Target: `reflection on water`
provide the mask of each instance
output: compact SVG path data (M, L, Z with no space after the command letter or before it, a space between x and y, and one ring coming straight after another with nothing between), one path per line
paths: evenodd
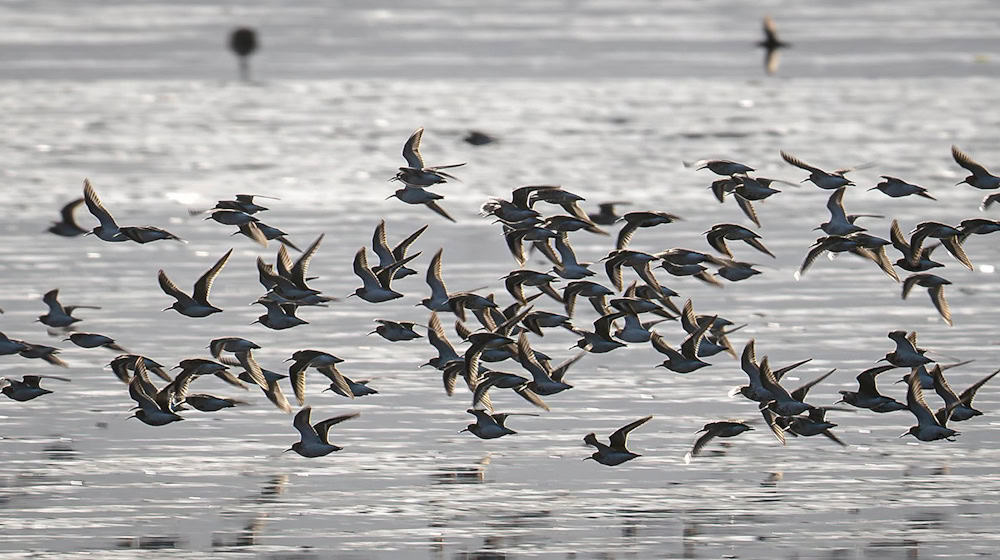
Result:
M443 467L437 472L431 473L430 476L435 484L480 484L486 481L486 468L490 463L490 456L488 455L478 461L475 466L467 466Z
M212 535L212 544L213 548L247 547L258 544L258 538L266 522L266 515L250 519L242 529L233 533L227 533L217 532Z
M183 540L175 536L139 536L141 537L121 538L116 543L117 548L126 549L156 550L163 549L174 549L183 547Z

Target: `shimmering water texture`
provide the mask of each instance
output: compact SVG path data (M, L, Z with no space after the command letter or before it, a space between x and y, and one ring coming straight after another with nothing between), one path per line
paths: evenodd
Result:
M854 377L893 349L888 331L918 331L920 345L944 363L975 360L946 374L958 391L997 369L996 238L973 235L964 243L973 271L938 249L954 326L946 326L921 287L901 301L901 286L871 263L848 255L818 259L797 282L793 277L828 216L828 192L805 182L755 204L762 227L752 225L730 198L720 206L707 187L717 176L681 164L707 157L747 162L760 175L799 183L807 173L782 161L779 149L828 170L873 162L854 172L844 202L848 212L885 215L860 221L871 234L888 238L891 217L908 233L918 222L994 218L997 206L979 211L984 192L957 183L968 174L951 157L953 143L992 169L1000 169L994 79L975 57L996 47L976 33L996 21L991 3L962 3L927 31L941 50L906 48L896 26L886 39L897 51L849 50L837 30L873 41L890 8L851 4L867 18L835 19L811 42L794 30L833 9L808 4L785 18L771 10L792 45L776 78L764 78L758 49L760 13L722 3L632 4L635 14L670 12L640 25L604 3L589 3L572 11L579 41L613 58L612 41L625 43L626 60L597 66L598 77L552 62L575 48L538 54L567 28L553 20L563 5L531 3L536 14L479 8L462 30L446 29L426 47L421 23L446 21L458 9L432 3L425 11L345 5L344 30L364 18L412 30L352 58L346 39L306 48L297 71L282 46L322 10L305 2L287 14L270 5L188 7L205 29L178 18L174 5L143 4L116 12L108 30L72 11L58 14L14 4L2 8L27 30L5 38L19 51L35 36L60 68L69 55L96 61L93 81L79 64L60 80L39 55L25 60L16 80L0 81L5 214L0 224L0 330L10 337L59 347L67 370L14 355L0 357L0 376L59 375L72 381L42 380L53 393L24 403L0 400L0 558L260 557L265 558L906 558L990 556L997 547L1000 389L988 382L975 400L984 415L958 424L956 441L921 442L897 437L915 422L910 413L830 412L843 448L822 437L791 438L783 448L763 424L755 403L728 393L747 381L738 361L721 353L687 376L654 367L665 358L647 343L584 357L566 375L572 389L545 398L552 411L539 410L508 390L490 391L497 411L536 413L507 419L515 434L487 441L459 431L473 421L464 384L449 398L436 369L418 367L437 353L424 339L391 343L373 334L375 318L427 323L425 270L440 247L448 290L493 291L502 307L513 301L498 279L517 268L497 225L478 215L481 203L521 185L556 184L587 199L580 206L593 212L600 201L629 200L620 210L662 210L683 219L636 232L628 248L652 253L676 247L710 252L703 232L720 223L738 223L759 232L773 259L736 240L728 243L738 260L755 262L762 274L718 288L657 270L657 278L703 313L748 325L729 336L738 352L749 339L777 366L813 358L786 378L792 388L836 367L836 373L809 391L809 403L829 406L858 385ZM291 420L254 388L246 392L206 376L191 389L247 401L245 405L213 413L183 411L184 421L154 428L131 419L129 391L106 367L115 351L79 348L33 321L46 310L41 296L56 287L64 304L100 306L76 311L78 331L109 335L121 346L172 367L184 358L206 357L213 337L241 336L262 346L252 354L263 368L285 373L292 352L313 347L344 358L338 369L352 379L368 379L378 394L349 400L326 391L324 378L310 371L305 395L315 421L359 411L360 416L332 427L330 440L344 449L314 460L283 452L299 439ZM265 248L198 213L237 192L276 196L259 216L302 248L326 234L309 267L310 285L339 300L297 312L308 324L278 332L252 323L263 311L255 258L274 263L277 241ZM691 25L717 21L727 7L741 15L745 64L728 59L727 41L697 43L706 60L742 70L733 75L623 72L641 55L660 61L662 29L677 30L668 43L701 41ZM394 77L400 49L415 45L408 72L422 67L448 36L496 53L489 30L523 28L525 55L500 78L444 72ZM81 195L85 176L121 224L160 226L188 242L107 243L92 236L64 238L44 232L62 205ZM408 253L418 274L392 282L404 297L375 305L347 296L360 285L351 261L384 218L390 246L428 223ZM426 129L421 150L429 165L468 162L452 172L461 179L434 187L455 224L422 207L391 200L402 144L418 126ZM217 79L236 72L222 41L236 14L252 25L274 14L251 84ZM233 253L211 288L211 303L224 311L197 319L162 310L173 302L156 283L160 268L184 291L232 247ZM108 52L122 51L138 60L154 59L146 22L150 13L189 36L221 39L163 51L164 77L137 63L142 80L128 80ZM583 435L593 431L602 442L617 428L651 414L653 418L630 433L629 448L642 456L614 468L589 461ZM602 264L621 226L610 225L610 236L571 232L573 247L608 287ZM752 421L755 429L732 439L716 438L687 465L684 460L704 423L727 419ZM552 328L530 343L559 362L574 355L576 334ZM938 201L870 192L884 174L926 187ZM375 58L390 61L366 78L314 77L316 69L372 67ZM878 377L881 392L905 402L899 368ZM925 25L930 3L915 3L900 28ZM83 45L62 45L51 25L85 31ZM222 59L203 72L180 63L216 50ZM580 299L572 322L588 330L598 315ZM656 328L673 347L685 337L679 324L669 320ZM462 141L473 128L499 139L480 147ZM440 314L450 340L463 351L449 313ZM561 313L564 307L543 295L534 308ZM529 252L527 268L548 270L544 256ZM564 68L536 81L526 68ZM97 223L83 208L77 217L88 230ZM520 366L508 361L497 369L520 373ZM926 57L929 77L915 70Z

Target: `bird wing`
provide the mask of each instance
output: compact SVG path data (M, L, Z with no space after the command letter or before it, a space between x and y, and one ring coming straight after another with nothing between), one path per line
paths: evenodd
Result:
M318 423L313 426L318 436L323 443L329 444L328 436L330 428L334 425L350 419L359 416L359 412L349 414L341 415L326 419Z
M944 285L939 285L929 288L929 294L932 302L945 322L951 327L953 324L950 309L944 295Z
M559 236L555 239L554 244L556 251L558 251L560 257L560 264L564 267L570 264L579 264L577 258L568 238L568 234L565 232L561 232Z
M725 232L723 229L718 229L714 228L706 233L706 237L709 244L714 249L720 253L730 258L735 258L728 248L724 238Z
M780 152L781 157L788 163L792 165L811 172L826 175L827 173L820 169L810 165L793 155L792 155L782 150Z
M616 255L614 256L609 256L605 263L606 272L613 285L617 290L621 291L623 283L622 276L622 269L623 260Z
M958 235L954 235L941 240L943 246L959 261L970 270L974 270L973 265L962 247Z
M237 225L240 234L241 233L248 237L260 245L266 247L268 240L266 236L255 222L247 222L247 223Z
M300 434L302 442L318 443L321 442L316 430L310 423L311 407L307 406L301 409L295 416L293 420L293 426Z
M692 360L697 360L697 351L700 345L702 339L705 333L714 322L717 316L708 321L706 321L696 330L689 335L682 344L680 350L681 354L685 357Z
M638 222L627 222L625 226L621 229L617 238L616 247L617 250L621 250L626 247L639 227Z
M372 239L373 250L378 257L380 262L379 267L389 266L394 260L392 252L388 245L385 229L385 221L381 219L374 231Z
M291 274L290 278L299 288L308 289L306 285L308 270L309 265L319 246L326 234L320 234L317 238L306 250L295 263L291 269Z
M158 404L143 390L141 382L138 376L134 376L132 380L129 384L129 393L131 398L136 401L140 408L148 412L155 412L160 410Z
M208 304L208 298L211 287L215 279L230 257L234 249L230 249L211 268L198 279L194 286L193 295L192 299L203 304Z
M435 200L431 200L424 203L427 207L446 219L452 222L456 222L456 220L449 215Z
M595 335L596 335L606 340L612 340L610 331L613 322L620 318L624 317L627 314L624 312L617 312L602 316L594 321Z
M967 389L959 396L960 402L967 406L971 406L972 401L979 388L999 373L1000 373L1000 368L989 375L985 377Z
M540 398L540 396L533 391L526 384L519 387L514 388L514 391L523 398L533 405L544 410L549 411L550 409L548 405Z
M285 412L291 412L292 408L280 387L277 379L270 379L268 382L268 387L263 391L267 397L276 407Z
M693 310L693 304L691 299L688 299L683 307L680 319L683 330L689 334L690 334L698 330L699 324Z
M49 313L61 314L65 314L66 312L61 304L58 300L59 289L53 289L43 295L43 302L49 307Z
M897 220L893 218L890 229L890 239L894 247L902 253L905 259L909 260L910 256L910 246L903 234Z
M920 382L919 375L909 375L907 394L907 407L916 417L919 425L936 425L938 422L929 407L925 400Z
M347 380L336 367L335 365L327 365L316 369L324 375L340 390L343 395L353 399L354 395ZM303 386L304 384L304 375L303 377Z
M293 264L286 247L283 245L279 247L276 258L276 268L279 276L290 280L292 276L292 270Z
M935 392L944 400L945 407L950 407L955 403L960 403L960 398L950 386L944 376L940 365L935 365L929 372L932 378Z
M581 351L574 356L561 363L554 368L549 369L549 374L552 379L557 382L562 382L571 366L572 366L586 355L589 353L585 351Z
M927 277L927 274L913 274L905 279L903 282L902 291L902 299L906 299L909 293L916 284L922 279Z
M630 432L648 421L653 417L650 415L630 423L616 430L610 437L610 446L614 449L621 451L627 451L627 439Z
M425 230L430 226L424 225L395 246L392 250L392 255L394 260L400 260L404 258L406 251Z
M765 16L762 25L765 36L765 42L772 45L780 42L777 36L776 26L773 20L770 16Z
M957 146L952 145L951 149L954 160L962 167L968 170L974 175L979 177L991 175L985 167L975 161L968 155L962 151Z
M472 405L472 409L483 410L492 410L492 404L488 394L489 390L501 379L504 374L500 374L491 371L486 373L485 379L481 380L477 383L473 392Z
M99 220L101 226L105 228L118 229L118 226L111 214L106 210L89 180L90 179L84 179L84 199L90 213Z
M838 188L834 193L832 193L827 202L827 208L831 215L831 222L845 222L849 221L843 204L843 198L846 191L846 186Z
M263 389L267 389L267 383L260 366L254 359L250 350L235 353L235 355L241 365L247 372L250 376L251 380Z
M162 269L158 271L158 281L161 288L166 294L174 298L179 302L183 303L188 302L193 302L192 298L182 291L170 280Z
M807 254L798 272L798 277L801 277L812 264L813 264L820 254L827 250L831 243L830 237L819 240L810 250Z
M742 353L741 360L741 366L744 372L749 376L751 383L759 383L760 379L760 370L755 357L755 339L750 339L746 344Z
M739 206L744 213L757 227L761 226L758 216L750 200L742 196L738 192L734 195Z
M416 258L420 256L423 252L418 252L414 254L397 261L379 271L375 276L378 283L384 290L391 290L390 285L397 270Z
M504 227L504 235L506 243L510 252L520 265L524 265L526 261L523 245L523 239L530 230L520 230Z
M776 417L775 413L765 406L761 410L765 422L768 426L772 433L782 445L786 444L785 430L776 422Z
M763 387L775 397L780 400L787 401L792 400L791 396L784 387L782 387L775 377L767 362L766 356L760 363L761 381Z
M812 358L802 360L794 363L788 366L774 370L773 371L776 380L780 381L785 374L806 363L810 362Z
M353 267L354 272L362 281L365 289L376 289L381 288L379 281L368 265L366 254L366 249L362 246L355 255Z
M416 130L408 139L403 147L402 154L409 167L416 169L424 169L424 164L423 159L419 151L420 143L424 129L421 127Z
M85 202L85 198L79 198L70 202L61 208L60 213L63 222L70 225L76 225L75 218L75 212L77 208Z
M807 383L799 387L792 392L791 396L794 400L802 402L811 388L831 375L837 370L833 369L826 373Z
M651 333L650 341L654 349L655 349L659 352L668 356L672 356L677 352L669 346L659 333Z
M432 312L428 322L428 339L430 343L439 353L439 357L447 360L460 359L447 337L436 312Z

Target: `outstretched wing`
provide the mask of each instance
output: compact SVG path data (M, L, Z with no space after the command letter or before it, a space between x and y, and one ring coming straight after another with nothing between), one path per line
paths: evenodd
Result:
M424 129L421 127L414 132L405 143L402 151L402 155L406 161L408 166L415 169L424 169L424 164L423 159L419 151L420 143Z
M207 304L210 289L215 279L230 257L234 249L230 249L208 271L202 275L194 285L193 298L196 301L203 304Z
M610 443L612 448L621 451L627 451L627 439L630 432L648 421L653 417L650 415L630 423L622 427L610 435Z

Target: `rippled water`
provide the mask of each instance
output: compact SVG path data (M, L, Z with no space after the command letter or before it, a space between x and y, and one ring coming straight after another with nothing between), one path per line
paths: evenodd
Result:
M325 309L300 309L308 325L280 332L249 324L260 314L255 257L273 261L276 245L262 250L228 228L187 213L243 191L279 196L265 217L303 247L322 232L327 235L310 268L316 288L341 298L358 286L350 259L384 217L392 243L426 223L431 227L414 245L420 270L444 246L444 278L452 291L489 286L503 303L511 300L497 279L515 267L496 226L476 215L481 202L524 184L559 183L588 201L627 198L635 209L661 209L684 216L684 221L638 232L630 247L651 252L676 246L708 250L702 232L717 222L747 223L731 201L719 206L706 188L712 176L683 167L680 161L719 156L747 162L764 175L799 181L805 174L781 162L779 148L825 168L876 162L853 176L859 186L845 197L848 210L897 217L905 231L928 218L950 223L978 215L981 192L954 184L965 175L948 153L954 142L988 166L999 166L991 61L973 59L997 47L982 37L995 9L988 3L962 3L927 32L938 49L918 52L895 27L885 40L898 50L847 51L851 66L836 58L855 35L872 44L891 16L865 4L852 5L862 19L810 5L789 10L790 25L838 13L822 34L797 37L776 80L759 75L759 52L748 50L740 62L726 58L728 46L756 41L756 24L725 40L710 40L694 24L725 28L718 11L733 5L643 4L611 14L607 5L536 4L535 17L501 7L479 9L455 22L463 7L438 2L425 9L305 6L280 14L272 4L183 6L149 3L81 15L62 4L4 6L25 29L4 39L25 49L37 40L55 63L36 53L0 76L44 79L0 81L6 133L0 139L6 214L0 225L0 329L9 336L61 347L68 371L12 356L0 359L0 375L67 374L73 383L46 382L57 393L26 403L0 402L0 557L144 557L157 548L179 558L220 554L274 558L551 558L741 557L899 558L988 555L996 548L998 390L987 384L976 401L986 415L962 424L957 442L918 443L896 437L914 422L910 414L832 413L847 449L816 438L794 438L784 449L763 429L711 445L689 466L681 459L706 421L757 416L753 403L726 396L746 375L724 354L688 377L653 367L663 358L646 344L582 359L568 375L575 389L547 398L552 412L509 419L517 435L486 442L458 432L469 422L467 393L445 396L438 372L416 368L435 353L425 341L393 343L367 336L376 317L426 322L422 274L397 283L406 298L376 306L348 298ZM807 183L759 204L761 233L775 260L733 242L736 257L759 263L764 274L718 290L689 279L659 278L705 312L750 325L731 338L740 348L751 336L775 364L814 358L793 374L803 381L836 367L837 373L809 393L814 404L832 404L858 373L893 348L884 334L895 329L919 330L921 344L944 357L977 360L948 374L958 390L996 369L997 251L994 238L974 235L966 244L974 273L942 254L955 327L944 326L921 289L901 302L900 287L871 265L851 258L819 259L799 283L792 278L826 213L826 193ZM248 400L249 406L217 413L185 413L186 421L156 428L125 419L133 402L105 365L115 354L51 339L34 319L45 311L40 296L55 287L64 303L103 306L78 312L80 330L107 334L129 349L169 365L205 353L210 338L241 335L264 347L254 355L273 371L296 349L319 348L343 357L346 376L372 379L378 395L349 401L332 394L310 373L308 398L316 419L359 410L362 416L333 429L342 452L312 460L281 452L299 437L287 417L255 391L242 393L213 379L199 380L194 389ZM190 243L108 244L93 238L62 239L42 232L61 204L79 195L86 176L121 223L165 226ZM458 225L387 197L404 138L425 126L423 153L431 163L470 162L441 192ZM183 63L216 47L216 38L239 19L273 22L275 38L260 55L259 82L248 85L209 78L231 70L223 53L203 71ZM160 267L185 290L229 247L237 249L212 290L212 301L226 312L201 320L159 310L171 303L155 283ZM494 52L501 37L524 49L496 80L474 70L449 75L426 60L451 48L420 30L451 21L459 69L470 69L468 45ZM604 46L615 37L628 47L622 62L603 63L596 79L541 54L567 34ZM660 41L693 43L692 61L723 59L738 72L717 76L703 67L687 78L673 65L670 80L644 74L635 59L664 53ZM614 469L586 461L585 433L604 435L647 413L655 418L632 434L629 445L644 456ZM892 199L866 191L884 173L927 186L939 201ZM612 239L580 232L572 237L581 260L597 261L611 249ZM571 334L552 332L532 344L559 360L570 356ZM140 61L155 54L171 80L107 56L120 51ZM497 135L499 143L475 148L460 140L473 127ZM497 409L533 413L518 397L495 391ZM354 28L361 20L402 42L393 47ZM915 3L903 30L924 21L933 3ZM405 46L410 52L409 80L391 78ZM298 35L314 37L298 57L280 49ZM893 372L882 377L883 391L903 400ZM682 330L673 322L659 328L669 341L680 342ZM575 322L585 327L597 317L582 303ZM159 51L178 32L197 41ZM888 219L867 221L873 234L887 236ZM322 57L323 50L356 49L357 57ZM743 6L728 14L750 21L760 16ZM359 46L333 31L366 36ZM323 37L305 31L335 21ZM560 26L556 16L570 12L575 25ZM161 43L148 43L150 28L163 32ZM61 40L76 30L84 47ZM544 296L536 305L559 312Z

